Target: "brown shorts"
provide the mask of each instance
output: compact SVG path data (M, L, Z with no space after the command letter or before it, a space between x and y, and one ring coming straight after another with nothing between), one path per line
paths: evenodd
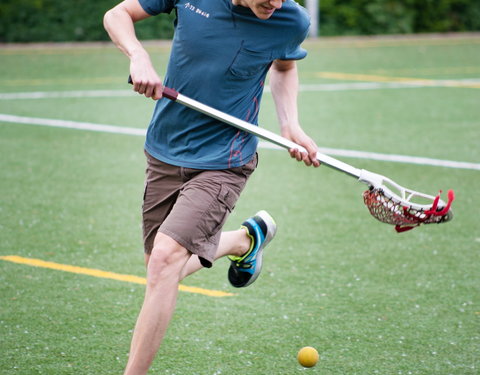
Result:
M180 167L164 163L145 153L147 157L146 179L143 203L143 227L144 249L146 253L150 254L153 248L154 239L158 231L168 235L192 253L198 255L203 266L208 267L212 265L218 245L222 228L229 214L233 209L240 194L257 165L257 155L244 166L222 170L203 170Z

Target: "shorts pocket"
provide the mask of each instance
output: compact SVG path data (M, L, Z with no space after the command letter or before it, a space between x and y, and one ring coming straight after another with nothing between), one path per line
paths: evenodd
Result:
M225 185L222 185L218 198L219 202L223 203L228 211L230 212L234 209L237 199L238 201L238 196L234 190L230 189Z
M230 168L229 170L239 176L243 176L245 179L245 183L255 170L257 168L258 162L258 155L257 152L249 162L242 166ZM243 186L242 189L243 191Z
M223 226L232 210L233 210L238 199L238 194L226 185L221 185L217 197L210 205L206 212L205 211L200 224L200 229L206 237L208 239L214 237Z
M242 171L244 175L248 178L250 177L250 175L254 172L258 165L258 153L255 153L254 157L246 164L242 167Z

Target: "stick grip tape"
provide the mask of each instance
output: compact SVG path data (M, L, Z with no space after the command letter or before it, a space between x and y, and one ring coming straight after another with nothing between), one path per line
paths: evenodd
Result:
M176 101L178 96L178 92L175 90L164 86L163 89L163 97L165 97L173 101Z
M163 89L162 96L173 101L176 101L178 96L178 92L175 90L164 86ZM129 84L133 84L133 81L130 74L128 77L128 82Z

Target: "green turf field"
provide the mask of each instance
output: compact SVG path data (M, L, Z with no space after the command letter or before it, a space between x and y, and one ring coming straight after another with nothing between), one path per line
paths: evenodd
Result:
M253 286L237 291L226 282L227 260L184 280L184 286L202 288L181 290L176 314L150 373L168 375L288 375L297 373L331 375L408 375L472 375L480 373L480 107L480 36L466 35L446 38L435 37L359 39L323 39L305 44L310 56L298 64L302 90L298 98L302 125L321 147L428 158L441 161L446 166L438 166L338 156L342 161L389 176L401 184L431 194L452 188L456 191L455 218L451 223L423 227L397 235L392 227L373 220L362 202L363 185L329 168L305 168L278 150L260 149L260 164L225 227L232 229L259 209L266 209L275 217L280 231L265 254L263 273ZM154 102L127 93L128 60L110 44L56 46L0 47L0 112L0 257L0 371L1 375L60 374L121 374L126 362L131 332L144 295L140 214L144 164L143 136L34 125L40 122L61 125L87 123L146 129ZM315 368L303 369L296 361L297 350L306 345L317 347L321 359ZM262 105L261 126L277 131L272 97L266 92ZM161 73L165 70L169 44L155 42L148 47ZM234 294L215 298L203 293L206 289ZM140 277L126 280L111 279L112 273ZM92 276L91 269L106 271Z

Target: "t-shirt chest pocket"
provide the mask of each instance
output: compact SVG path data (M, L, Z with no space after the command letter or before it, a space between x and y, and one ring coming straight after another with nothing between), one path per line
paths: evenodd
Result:
M242 78L248 78L252 77L269 68L273 60L272 57L272 53L268 52L253 51L242 46L237 52L237 53L229 68L230 72L235 76Z

